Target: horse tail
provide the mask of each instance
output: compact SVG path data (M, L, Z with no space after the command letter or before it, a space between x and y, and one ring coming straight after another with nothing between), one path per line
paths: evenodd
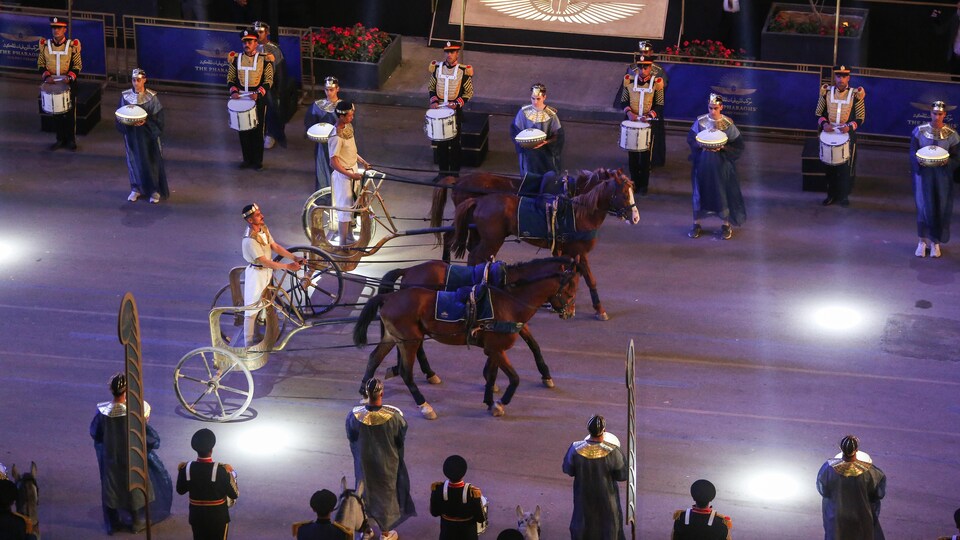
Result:
M397 288L396 283L398 279L405 275L407 268L398 268L389 271L380 279L380 283L378 289L378 294L384 294L394 292Z
M443 216L449 189L453 189L457 181L457 177L449 176L437 181L437 186L434 191L430 214L430 226L436 228L441 227L443 222ZM442 232L435 232L436 244L438 247L442 241Z
M473 219L473 212L478 200L473 198L464 201L457 206L454 221L454 234L453 243L451 247L455 257L459 258L463 258L467 252L467 248L469 232L469 226Z
M359 316L354 328L353 335L354 344L359 347L367 344L367 329L376 316L379 309L388 296L383 294L378 294L367 301Z

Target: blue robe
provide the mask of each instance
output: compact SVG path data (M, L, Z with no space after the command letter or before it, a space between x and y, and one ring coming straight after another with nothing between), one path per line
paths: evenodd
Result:
M574 478L574 508L569 527L572 540L624 540L623 519L617 482L627 481L629 471L620 448L608 442L592 442L585 440L575 442L569 447L563 462L563 472Z
M839 458L828 459L822 466L817 476L817 488L822 497L822 510L825 540L884 540L884 534L878 521L882 497L885 496L886 475L878 468L873 466L866 454L858 452L856 461L846 463Z
M306 130L315 124L322 122L337 126L337 117L334 111L336 102L330 102L325 99L321 99L314 102L306 113L304 119L304 125ZM314 190L316 191L331 186L331 177L332 169L330 165L330 159L328 143L316 143L315 160L316 176Z
M357 406L347 414L346 431L354 462L356 479L358 484L362 479L365 485L362 496L369 517L377 521L383 531L391 530L410 517L417 516L410 490L410 481L404 460L404 443L407 425L400 410L390 406Z
M118 108L125 105L134 104L144 109L148 114L146 122L143 126L129 126L116 121L116 128L124 137L131 189L137 191L144 196L149 196L155 192L159 193L162 199L167 199L170 194L164 166L160 138L164 128L164 111L159 99L153 91L147 90L140 97L129 89L121 95Z
M728 141L721 151L715 152L702 149L696 141L697 134L709 128L714 123L704 114L694 122L687 136L687 142L691 150L689 158L692 163L692 199L694 220L713 215L738 226L742 225L746 219L745 204L740 188L737 172L734 163L741 155L744 147L740 132L728 117L723 116L716 123L718 128L727 135Z
M953 128L945 127L940 134L933 133L928 123L914 128L911 139L910 158L913 185L917 214L917 235L922 238L927 238L936 243L947 243L950 238L950 226L953 208L953 174L960 164L960 137ZM945 166L937 167L920 167L915 154L920 148L933 145L946 149L951 156Z
M548 106L542 111L536 111L532 105L528 105L521 108L516 115L514 121L511 125L511 137L514 141L519 160L519 166L522 180L520 193L538 193L541 180L544 174L550 171L560 173L562 166L562 153L564 142L564 133L555 109ZM537 149L524 148L515 142L515 137L524 129L539 129L546 134L549 143Z
M108 528L117 523L132 521L132 513L139 511L144 507L144 496L139 490L133 493L127 490L127 457L125 453L126 428L125 407L119 408L107 402L102 404L90 424L90 434L94 441L101 481L101 496L105 523ZM172 481L156 451L160 444L159 435L153 427L147 424L146 429L148 453L148 472L150 479L149 493L151 522L156 523L169 516L172 502ZM111 512L115 516L111 520ZM103 410L109 411L104 415Z

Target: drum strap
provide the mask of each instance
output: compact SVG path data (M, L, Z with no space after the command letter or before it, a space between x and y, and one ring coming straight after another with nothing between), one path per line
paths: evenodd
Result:
M69 40L66 41L66 45L64 51L55 51L52 49L53 41L51 40L47 40L48 52L56 57L56 75L61 75L61 56L69 54L70 50L70 45Z
M835 99L835 95L836 87L831 87L830 92L830 102L836 105L836 117L835 124L841 124L842 112L844 106L850 106L851 104L854 92L851 88L848 88L848 93L846 98L842 100Z
M467 504L468 492L470 485L469 483L465 483L463 487L462 500L463 504ZM448 492L449 480L445 480L443 486L443 500L446 501L448 500Z
M237 60L237 66L238 72L242 72L244 75L244 81L243 83L245 92L249 92L249 80L250 72L254 70L258 67L258 59L260 54L259 52L254 55L252 65L249 67L243 67L241 63L242 59L246 55L242 54L238 55Z
M459 69L457 65L454 66L450 74L445 74L443 70L445 63L440 63L437 67L437 75L438 79L443 79L444 89L443 103L445 104L449 101L449 95L450 91L449 86L451 81L457 79L459 75Z

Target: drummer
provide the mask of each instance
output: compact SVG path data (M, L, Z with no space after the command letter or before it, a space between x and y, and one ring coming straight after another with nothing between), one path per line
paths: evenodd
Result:
M556 109L546 105L547 90L545 84L537 82L531 87L530 104L522 107L516 115L511 127L511 136L513 137L518 155L522 182L519 193L539 193L540 183L543 175L549 171L560 173L562 162L561 158L564 141L564 133ZM516 136L525 129L538 129L546 134L546 139L531 148L525 148L516 142Z
M304 125L307 130L317 123L327 123L334 127L337 123L335 107L341 100L339 96L340 88L338 78L329 75L324 81L325 98L316 100L305 114ZM315 154L315 181L314 192L331 186L331 173L328 142L317 142Z
M120 100L119 109L125 109L130 105L136 106L146 112L146 118L138 120L131 124L124 123L117 119L116 124L117 130L123 134L127 158L131 191L127 200L133 202L144 196L149 196L149 202L155 204L169 197L169 190L162 155L160 138L164 128L164 111L156 92L146 88L147 76L145 71L139 68L134 68L131 75L131 89L123 91Z
M52 83L61 80L69 84L70 100L70 106L65 113L53 115L52 119L58 141L50 146L51 152L62 147L75 151L77 147L75 136L76 109L75 105L77 76L82 71L81 44L76 38L68 42L66 37L67 31L67 22L63 17L50 17L50 25L53 36L50 40L42 38L39 41L37 66L43 83Z
M634 122L641 122L649 124L660 123L664 105L664 86L662 78L652 76L653 58L641 54L635 57L635 68L629 70L623 81L618 106L622 108L627 120ZM653 140L649 148L642 152L628 152L628 162L631 178L639 195L643 196L647 195L653 149L658 141Z
M843 65L833 67L835 85L823 84L820 89L819 99L816 110L820 131L828 133L840 133L849 135L849 159L845 163L838 165L826 165L827 197L821 202L825 207L837 203L844 208L849 206L849 195L852 189L855 172L856 148L856 132L865 120L864 89L860 87L856 89L850 88L850 69Z
M954 129L944 123L947 106L943 101L934 101L930 110L930 122L914 128L911 138L910 155L912 176L917 215L917 226L919 242L915 252L915 256L937 258L941 256L940 244L949 241L954 198L952 177L954 172L960 165L960 137ZM924 166L918 161L917 151L930 146L938 147L945 156L940 165Z
M246 206L242 209L242 215L248 226L242 242L242 254L248 265L245 270L243 295L245 306L254 304L259 301L265 288L270 284L273 270L299 271L305 259L294 255L274 241L264 221L264 217L258 205L254 203ZM244 342L247 347L256 345L255 324L259 311L246 311L244 317ZM273 252L293 261L288 263L274 262Z
M264 146L268 150L279 144L282 148L286 148L287 142L285 132L285 113L289 108L284 91L285 80L287 73L287 65L283 53L278 44L270 40L270 25L263 21L254 21L252 27L257 32L258 42L258 49L274 67L274 81L266 96L265 122L266 120Z
M258 52L258 35L252 27L241 31L240 35L243 45L243 52L239 55L235 52L230 52L227 59L229 64L227 78L231 99L241 99L245 95L256 101L256 113L258 124L254 129L239 131L239 135L243 157L240 169L250 168L259 171L263 169L263 163L266 101L265 96L273 83L274 65Z
M661 118L660 120L651 124L652 131L653 135L652 139L653 145L651 156L651 166L655 168L664 166L666 157L665 145L666 141L665 132L665 125ZM668 85L668 75L661 65L654 62L651 66L651 77L662 79L663 83L664 95ZM637 56L645 56L654 60L655 57L652 45L649 41L640 41ZM628 66L628 75L631 67Z
M472 78L474 73L472 66L458 64L462 44L448 41L444 47L445 59L440 64L433 60L429 66L430 76L428 87L430 109L447 108L455 111L456 134L452 140L436 142L439 168L438 179L449 175L458 176L461 165L461 153L462 109L474 93Z

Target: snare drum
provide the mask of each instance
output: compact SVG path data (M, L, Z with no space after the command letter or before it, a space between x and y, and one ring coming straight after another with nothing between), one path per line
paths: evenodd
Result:
M115 117L121 124L132 126L141 121L145 121L147 118L147 113L144 109L137 105L128 104L122 106L115 111Z
M71 106L70 87L66 82L57 81L43 83L40 88L41 105L42 109L45 113L57 115L67 113Z
M424 131L428 138L433 141L447 141L456 137L457 133L457 129L454 110L447 107L443 107L435 109L427 109L424 122Z
M488 507L489 505L487 497L482 495L480 499L483 517L483 521L477 524L477 531L478 535L483 534L488 527L489 523L488 512Z
M307 130L307 137L312 141L323 144L327 144L329 137L335 132L335 126L328 123L321 122L313 125Z
M944 148L934 145L931 145L920 148L915 154L919 165L925 167L939 167L947 165L950 157L949 152Z
M696 141L701 148L710 150L723 148L728 143L728 137L725 132L714 129L708 129L699 132L696 136Z
M244 99L231 99L228 101L229 123L229 127L237 131L246 131L254 129L258 126L258 120L256 110L256 102L251 99Z
M528 128L520 132L515 138L516 143L524 148L531 149L538 145L540 143L546 140L547 136L546 133L541 130L533 128Z
M820 147L819 155L822 162L828 165L841 165L847 162L850 157L849 133L829 132L824 131L819 134Z
M650 128L650 124L644 122L624 120L621 124L621 128L619 146L621 149L633 152L641 152L646 151L650 148L652 137L652 132Z

